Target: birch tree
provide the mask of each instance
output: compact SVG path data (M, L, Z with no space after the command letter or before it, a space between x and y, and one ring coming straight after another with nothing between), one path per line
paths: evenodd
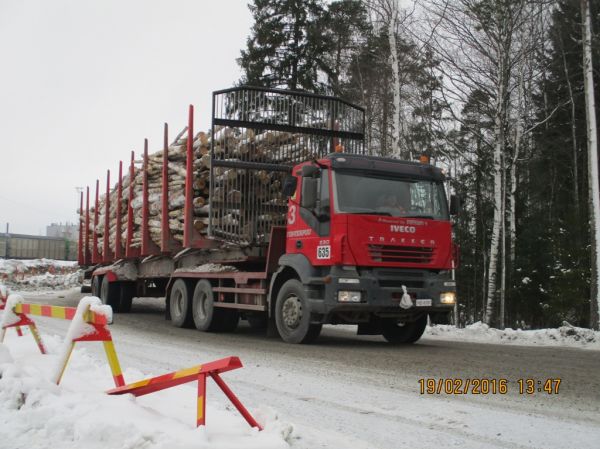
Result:
M487 271L487 288L483 320L489 325L492 320L497 292L500 256L506 257L501 250L505 236L503 232L505 216L504 209L506 190L503 182L508 167L511 173L509 191L516 190L516 164L524 131L522 114L514 113L511 99L519 98L519 84L524 89L523 69L527 66L526 62L531 56L532 39L517 39L527 35L532 15L534 0L428 0L424 2L431 25L436 28L432 31L432 45L442 63L441 70L444 76L446 95L449 103L464 104L472 92L478 91L491 101L492 136L486 143L493 159L491 174L493 181L492 193L493 215L490 248ZM510 197L508 211L513 223L514 198ZM454 118L464 126L469 126L458 114ZM522 89L520 102L524 98ZM508 232L513 233L512 224ZM518 145L515 153L514 143Z
M581 8L583 39L583 61L586 113L588 160L588 177L589 191L592 262L591 309L591 326L597 329L600 327L600 321L597 313L600 308L600 252L599 248L600 242L600 193L598 171L598 135L595 108L594 83L592 53L592 26L590 0L581 0Z
M407 11L400 8L399 4L399 0L367 0L367 4L369 8L376 17L376 21L380 26L386 28L389 46L389 63L391 70L391 87L393 98L393 114L391 126L391 152L395 157L412 159L412 154L408 151L402 151L401 146L401 136L406 133L406 115L402 114L403 106L402 102L403 90L406 84L404 75L400 73L399 46L399 39L401 35L408 35L403 30L407 27L414 11Z

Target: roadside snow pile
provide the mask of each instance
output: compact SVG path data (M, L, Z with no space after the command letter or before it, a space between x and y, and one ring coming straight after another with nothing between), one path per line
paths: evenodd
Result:
M82 271L78 270L77 263L72 261L62 261L46 259L18 260L9 259L5 260L0 260L0 280L14 289L23 290L50 289L64 289L80 285L82 277Z
M85 348L75 349L60 387L50 381L48 373L52 372L57 362L56 353L62 344L59 337L44 337L51 354L45 356L38 354L30 335L20 338L10 332L4 345L0 343L0 398L1 448L27 448L146 449L164 448L175 449L200 449L204 448L235 449L278 449L289 448L287 441L291 436L292 427L278 420L274 412L268 408L254 415L266 428L261 432L250 428L233 407L226 403L221 392L208 381L207 427L196 429L196 387L193 383L135 399L132 395L108 396L103 392L113 387L109 368L87 353ZM138 371L129 369L124 372L126 380L133 381L147 377Z
M427 327L425 335L427 337L458 341L493 343L505 343L519 345L548 346L565 346L589 349L600 350L600 331L577 327L573 326L566 322L559 328L532 330L525 330L508 328L503 330L491 328L482 322L478 322L461 329L450 325L438 325Z

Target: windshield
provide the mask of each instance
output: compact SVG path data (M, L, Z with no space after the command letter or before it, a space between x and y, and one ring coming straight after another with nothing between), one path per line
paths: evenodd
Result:
M335 171L334 176L334 182L336 189L336 193L334 197L336 211L342 213L368 214L387 215L397 217L413 217L448 220L447 204L442 183L426 180L410 179L386 175L364 174Z

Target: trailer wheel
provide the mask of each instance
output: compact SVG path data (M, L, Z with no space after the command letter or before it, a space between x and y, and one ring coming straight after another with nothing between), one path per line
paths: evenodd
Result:
M410 344L419 340L424 333L427 323L427 315L425 314L414 322L404 323L399 323L395 320L386 320L382 322L382 332L383 336L389 343L396 344Z
M172 324L177 327L185 327L189 328L193 326L191 299L190 291L188 284L182 279L177 279L172 286L170 294L169 307Z
M194 290L192 302L192 314L194 323L197 329L203 331L213 331L217 330L216 315L214 305L214 296L210 282L203 279L198 282Z
M103 304L109 305L117 313L120 309L120 282L109 282L108 276L104 276L101 283L100 294L100 298Z
M120 301L119 308L118 312L125 313L129 313L131 310L133 297L135 296L136 291L135 287L135 283L131 282L122 282L120 290Z
M310 310L304 288L301 282L295 279L288 279L282 286L278 293L275 308L275 319L277 328L280 335L283 340L288 343L311 343L319 336L322 326L321 324L310 324Z
M91 286L91 290L92 296L100 297L101 283L101 277L99 276L94 276L92 280Z

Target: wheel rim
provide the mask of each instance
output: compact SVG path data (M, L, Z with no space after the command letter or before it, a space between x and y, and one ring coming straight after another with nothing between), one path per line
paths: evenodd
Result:
M181 316L183 312L183 296L181 292L177 290L174 295L173 299L172 299L174 307L174 311L176 316Z
M282 307L282 314L283 322L288 328L293 329L297 328L301 322L302 316L302 305L300 300L296 295L291 295L284 300Z

